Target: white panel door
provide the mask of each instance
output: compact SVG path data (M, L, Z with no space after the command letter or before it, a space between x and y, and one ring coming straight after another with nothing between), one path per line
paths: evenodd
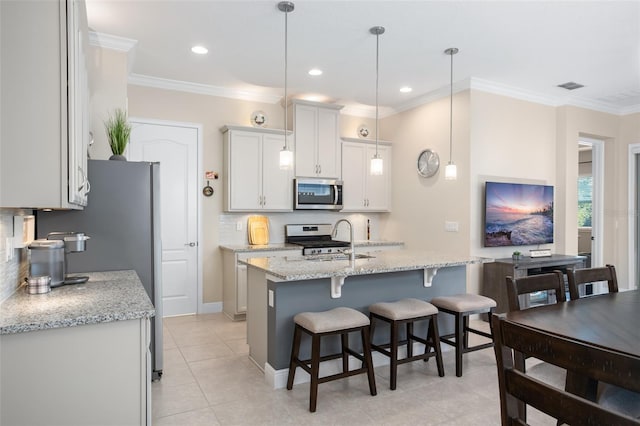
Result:
M173 126L132 121L132 132L127 157L130 161L160 162L160 185L162 256L163 316L169 316L196 313L198 304L197 290L198 286L197 268L198 256L198 212L197 199L198 189L197 182L198 160L198 129L194 127Z

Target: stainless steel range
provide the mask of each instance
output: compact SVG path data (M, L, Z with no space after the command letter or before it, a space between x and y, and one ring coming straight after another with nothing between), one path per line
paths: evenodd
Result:
M333 226L330 224L297 224L293 225L285 225L285 241L288 243L301 245L303 248L303 255L333 254L343 252L345 249L350 247L350 243L345 241L335 240L332 239L332 232Z

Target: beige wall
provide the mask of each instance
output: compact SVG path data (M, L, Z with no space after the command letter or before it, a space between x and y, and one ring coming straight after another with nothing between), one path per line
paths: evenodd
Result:
M392 204L393 209L383 233L384 238L403 240L409 249L439 250L459 253L464 255L469 253L470 226L469 220L469 90L454 95L453 158L458 170L458 180L447 182L444 178L444 169L449 160L449 98L444 98L384 119L380 125L382 138L393 142ZM440 169L435 176L428 178L417 175L417 159L422 150L429 148L438 153L440 160ZM445 232L445 221L458 222L459 232Z
M90 92L91 116L91 126L94 137L94 145L88 150L92 159L108 159L112 154L104 128L104 122L116 108L126 109L127 103L127 57L126 53L95 47L91 47L89 57Z
M484 185L486 181L499 181L556 185L556 134L555 108L543 105L474 90L471 94L471 167L469 172L471 176L471 207L469 214L471 226L470 245L471 254L484 257L497 258L510 257L515 247L483 248L484 217ZM469 270L468 291L475 292L480 290L482 267L473 265ZM556 251L553 244L542 246Z
M557 208L556 212L558 251L571 254L578 253L577 203L573 201L577 199L578 154L577 147L580 136L604 140L604 201L603 232L603 263L610 263L616 266L620 283L623 288L628 281L628 262L626 252L628 237L626 221L622 221L621 212L627 210L627 186L626 182L627 158L627 144L619 138L620 116L613 115L569 106L557 107L558 132L557 154L558 186L561 191L556 197ZM624 179L620 177L624 172Z

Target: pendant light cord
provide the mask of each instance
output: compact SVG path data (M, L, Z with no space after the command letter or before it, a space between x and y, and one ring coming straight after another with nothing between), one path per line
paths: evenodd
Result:
M379 31L376 35L376 96L375 100L376 104L375 118L376 122L375 124L376 144L376 149L375 158L378 158L378 133L379 99L378 101L379 95Z
M288 15L289 11L287 8L285 11L285 42L284 69L284 99L285 105L284 128L284 146L285 150L288 150L287 132L288 120L288 113L287 90L287 82L288 60L288 43L287 45L288 37Z
M450 54L451 58L450 79L450 153L449 164L453 164L452 157L452 114L453 108L452 110L453 94L453 57L454 53L453 52Z

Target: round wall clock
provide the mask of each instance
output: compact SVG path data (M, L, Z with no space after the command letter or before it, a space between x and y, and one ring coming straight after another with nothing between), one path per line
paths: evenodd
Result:
M440 162L439 161L439 157L437 153L429 149L425 149L419 154L417 162L417 171L420 176L425 177L431 177L438 171Z

